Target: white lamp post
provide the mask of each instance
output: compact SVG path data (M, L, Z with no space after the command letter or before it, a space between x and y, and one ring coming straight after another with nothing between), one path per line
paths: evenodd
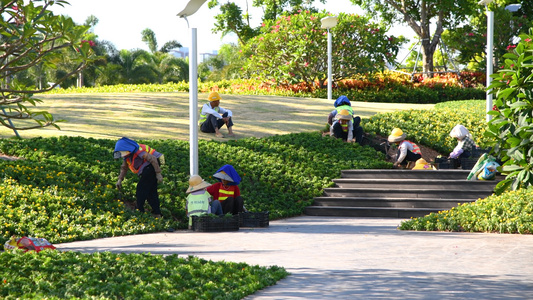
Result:
M495 0L482 0L477 3L480 5L486 5L487 21L487 40L486 57L487 61L486 80L486 84L487 88L491 85L491 76L493 72L493 38L494 16L494 12L488 9L488 5ZM489 122L492 117L487 113L492 110L493 104L491 91L487 89L486 94L486 121Z
M328 81L327 85L328 93L328 100L332 100L332 39L330 31L330 29L337 25L337 20L338 22L337 16L329 16L321 19L321 28L323 28L327 29L327 33L328 43L327 47L328 55Z
M198 97L197 58L197 28L191 28L191 50L189 54L189 95L190 141L190 175L198 175ZM185 18L188 24L187 17L192 15L208 0L190 0L182 11L177 14L180 18Z

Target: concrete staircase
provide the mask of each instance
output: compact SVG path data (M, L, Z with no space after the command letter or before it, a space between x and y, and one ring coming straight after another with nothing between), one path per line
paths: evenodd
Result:
M446 170L343 170L340 179L334 179L335 187L325 188L323 196L314 198L313 205L305 208L305 215L323 216L407 218L423 216L433 212L448 210L460 203L473 202L480 198L484 198L492 194L494 187L500 178L492 181L470 181L466 180L470 170L450 169Z

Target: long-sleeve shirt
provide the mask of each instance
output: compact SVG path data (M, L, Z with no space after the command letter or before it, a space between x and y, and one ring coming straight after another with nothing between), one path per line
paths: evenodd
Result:
M475 145L474 141L468 136L467 135L464 139L459 141L457 145L454 149L453 152L457 151L461 149L464 151L472 151L472 149Z
M400 155L399 156L397 159L397 163L399 163L403 162L403 161L407 155L407 151L411 151L412 152L417 153L414 146L410 141L406 140L405 140L400 143L399 148Z
M156 173L162 173L157 159L163 155L156 151L152 154L141 150L138 154L133 161L134 168L139 169L138 175L141 175L145 167L150 164L153 166ZM119 179L123 180L125 177L129 168L127 162L125 157L120 168ZM130 154L128 155L132 156L135 154Z
M223 107L218 106L218 111L211 107L210 102L203 104L203 106L200 114L203 116L205 116L209 114L211 114L217 118L218 119L222 118L222 115L227 112L228 113L228 117L232 117L232 113L231 110L222 108Z

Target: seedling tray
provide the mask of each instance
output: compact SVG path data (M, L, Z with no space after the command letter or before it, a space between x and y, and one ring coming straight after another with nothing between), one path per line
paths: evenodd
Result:
M268 211L266 212L245 212L239 213L239 223L240 227L268 227L269 225L269 213Z
M237 214L232 216L220 216L222 217L214 216L192 216L192 230L198 232L214 232L239 231L239 219Z

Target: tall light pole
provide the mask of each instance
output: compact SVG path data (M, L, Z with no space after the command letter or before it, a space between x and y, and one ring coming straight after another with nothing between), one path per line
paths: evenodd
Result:
M332 100L332 39L330 31L330 29L337 25L337 16L329 16L321 19L321 28L323 28L327 29L327 38L328 46L327 44L328 60L328 81L327 79L328 100Z
M487 69L486 72L486 83L487 89L486 94L486 121L489 122L492 117L487 113L492 111L493 104L491 91L488 88L490 85L492 80L490 76L492 75L493 71L493 46L494 16L494 12L489 10L488 5L495 0L482 0L477 3L480 5L485 5L486 9L487 17L487 35L486 58Z
M197 64L197 28L191 28L191 50L189 54L189 97L190 141L190 175L198 175L198 98L198 87ZM188 22L187 17L192 15L198 11L198 9L208 0L190 0L182 11L177 14L178 17L183 18Z

